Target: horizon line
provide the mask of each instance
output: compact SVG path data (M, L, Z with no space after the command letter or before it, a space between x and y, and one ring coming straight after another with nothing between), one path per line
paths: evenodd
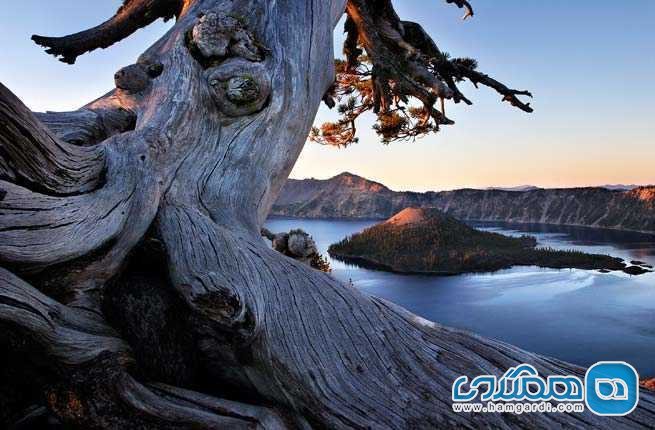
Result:
M603 188L612 191L627 191L638 188L648 187L655 187L655 182L638 184L612 183L560 186L544 186L532 184L504 185L480 187L468 186L460 186L452 188L440 189L430 189L426 188L425 191L419 191L411 189L393 189L383 183L382 181L368 178L359 174L346 171L325 178L311 177L300 178L289 176L288 179L297 180L314 180L325 181L330 180L345 174L358 177L368 181L379 184L395 192L434 192L453 191L470 189L473 190L490 190L513 191L527 191L520 188L527 188L548 190L567 189L592 188Z

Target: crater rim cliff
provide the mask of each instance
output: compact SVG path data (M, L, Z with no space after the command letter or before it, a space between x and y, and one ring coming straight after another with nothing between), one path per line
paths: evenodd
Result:
M545 189L528 187L524 190L491 189L475 189L467 188L449 191L429 191L425 192L395 191L382 184L349 172L345 172L328 179L292 179L288 180L273 207L270 215L300 218L321 219L387 219L407 207L437 208L461 220L548 224L602 228L655 234L655 185L639 186L630 190L600 187L582 187Z

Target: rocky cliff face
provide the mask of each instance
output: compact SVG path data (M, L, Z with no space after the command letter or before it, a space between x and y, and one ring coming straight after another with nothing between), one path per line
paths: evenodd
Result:
M611 190L597 187L560 189L537 189L522 191L461 189L453 191L420 193L412 192L395 192L383 185L349 173L343 173L328 180L289 180L272 210L272 215L312 218L366 218L385 219L407 207L434 207L463 220L523 222L589 226L651 232L655 232L655 186L639 187L629 191Z

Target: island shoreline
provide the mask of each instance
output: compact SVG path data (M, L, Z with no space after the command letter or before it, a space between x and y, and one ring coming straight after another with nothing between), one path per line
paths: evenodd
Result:
M616 232L636 233L651 236L655 240L655 231L620 228L604 227L593 226L582 224L558 223L535 222L499 220L469 219L459 219L465 223L475 222L488 223L501 223L527 225L538 225L562 227L572 227L603 231ZM274 214L268 216L267 219L288 219L330 221L383 221L387 218L381 217L307 217Z

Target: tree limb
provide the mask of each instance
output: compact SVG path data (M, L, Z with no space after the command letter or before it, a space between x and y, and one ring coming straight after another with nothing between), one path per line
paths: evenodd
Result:
M136 121L136 115L126 109L118 107L114 109L96 109L85 107L76 111L35 113L36 118L49 128L60 140L79 146L91 146L99 143L116 134L133 129Z
M420 24L409 21L402 21L402 25L405 31L405 38L429 60L437 73L441 76L455 94L454 102L465 101L468 105L472 104L457 88L456 81L467 79L476 86L482 84L495 90L500 94L504 96L503 101L508 101L515 107L529 113L533 112L530 104L521 102L516 96L521 95L532 97L530 92L511 89L500 82L476 70L478 63L470 59L449 59L447 54L442 52Z
M84 193L94 189L99 185L104 167L104 149L100 147L83 148L63 142L53 135L21 101L2 84L0 84L0 175L0 179L10 180L35 190L54 195L66 195Z
M518 108L527 113L533 113L533 108L529 105L531 104L522 102L517 96L520 95L526 96L532 98L532 93L529 91L512 89L498 81L485 74L472 69L455 63L453 64L457 74L462 77L468 78L470 82L477 86L477 84L482 84L495 90L503 96L503 101L507 101L513 106Z
M503 100L526 112L532 112L530 105L521 101L517 96L532 96L529 92L510 89L498 81L476 70L477 61L466 58L451 59L449 55L441 50L419 24L399 19L390 0L349 0L347 4L347 17L345 25L346 39L344 45L345 63L337 60L337 76L335 84L324 99L329 106L337 105L341 117L336 121L323 124L320 128L313 128L309 140L328 145L343 146L357 142L355 122L363 113L371 111L377 114L378 120L374 127L385 143L397 140L412 140L439 130L440 126L454 124L445 114L445 100L450 99L457 103L473 104L458 88L457 83L467 79L476 84L480 83L494 89L503 95ZM466 0L446 0L466 10L465 19L473 15L473 10ZM435 107L437 101L441 101L441 111ZM418 101L419 106L412 103Z
M117 337L117 333L90 314L68 308L43 294L4 268L0 267L0 322L11 325L29 335L30 339L34 341L45 350L48 356L60 365L75 366L82 365L102 355L109 354L119 362L127 364L132 361L129 355L129 347ZM55 363L48 363L46 358L46 363L56 367ZM32 358L39 359L38 355Z
M462 19L465 20L470 17L474 17L474 12L472 7L468 1L464 0L446 0L446 2L450 4L455 4L459 9L464 8L465 10L465 14Z
M107 21L93 28L63 37L48 37L33 35L31 40L46 48L46 52L57 57L64 63L74 64L78 56L99 48L106 48L129 36L139 29L148 25L160 18L169 19L179 14L186 0L124 0L124 4L119 9L114 16Z
M173 212L166 212L159 226L168 253L173 284L208 324L219 323L214 332L199 327L203 337L201 352L214 361L220 361L224 366L210 369L215 378L234 380L273 402L285 405L310 422L333 428L369 427L388 429L402 428L503 427L508 425L508 417L501 415L454 414L450 404L452 381L459 375L500 374L519 363L531 363L545 376L555 374L584 374L582 368L527 352L515 347L427 321L383 300L367 296L353 288L265 247L260 239L244 230L228 231L214 225L199 214L175 208ZM511 417L515 425L543 428L572 425L579 422L594 426L608 425L606 419L587 412L583 414L542 414ZM646 423L655 418L653 396L642 392L639 410L629 417L613 419L611 425L629 428L634 422ZM235 315L249 316L240 321L249 323L235 325ZM207 300L212 293L216 300Z
M118 272L129 252L143 237L156 213L162 184L159 179L147 174L151 169L144 154L145 141L132 133L119 135L124 145L117 149L114 141L118 136L111 138L106 150L107 169L105 182L102 187L90 193L64 197L43 195L9 182L0 181L0 195L4 194L0 200L0 261L15 270L39 278L39 286L55 292L58 297L65 297L66 302L98 312L104 284Z

